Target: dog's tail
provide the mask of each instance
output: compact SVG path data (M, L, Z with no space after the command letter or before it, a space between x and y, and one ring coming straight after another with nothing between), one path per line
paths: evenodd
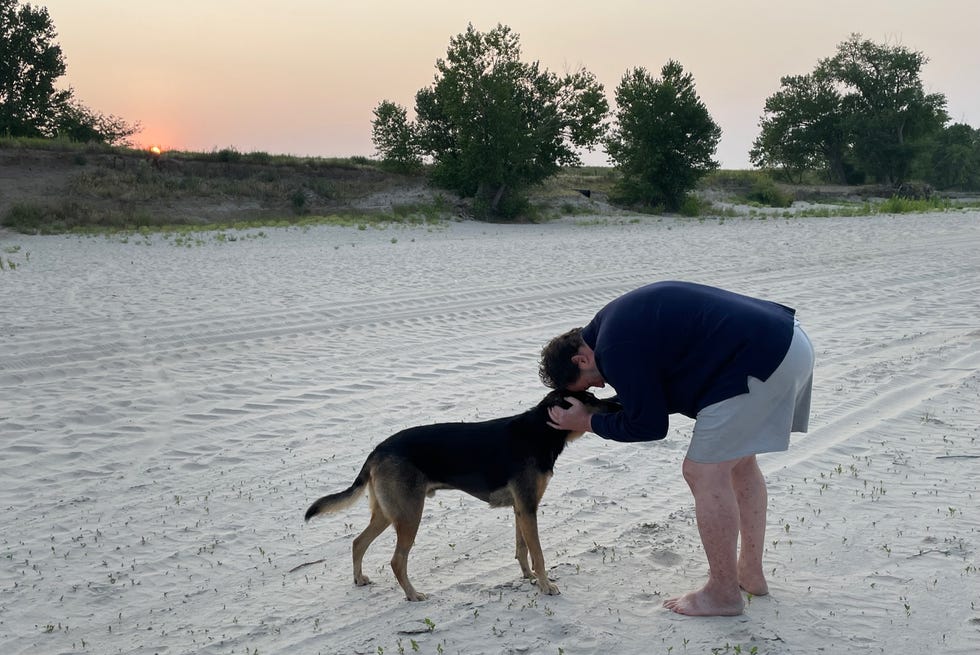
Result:
M363 490L370 478L369 460L363 466L357 477L350 487L341 492L324 496L315 501L306 511L304 520L308 521L316 515L338 511L346 508L355 503L363 494Z

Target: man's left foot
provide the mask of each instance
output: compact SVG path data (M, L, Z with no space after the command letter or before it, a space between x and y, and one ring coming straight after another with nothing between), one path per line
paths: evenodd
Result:
M744 573L740 571L738 578L741 589L754 596L763 596L767 595L769 591L767 582L763 573L760 570L754 573Z
M744 601L740 593L723 598L715 597L702 589L676 598L669 599L663 603L664 607L676 613L693 616L734 616L742 614L744 607Z

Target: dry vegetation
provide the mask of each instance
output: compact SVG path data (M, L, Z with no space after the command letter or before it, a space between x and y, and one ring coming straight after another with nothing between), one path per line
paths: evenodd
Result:
M206 153L168 152L156 157L144 151L34 140L0 139L0 226L20 232L58 233L64 231L158 229L177 226L220 227L247 224L422 222L469 217L468 203L450 193L430 187L423 176L390 173L368 158L332 159L274 156L264 153L243 153L230 149ZM818 215L867 214L883 210L868 197L888 198L888 190L874 187L828 187L815 184L794 187L778 184L757 171L722 171L711 174L681 211L686 216ZM609 202L617 178L612 168L586 167L566 170L530 192L531 211L523 220L538 221L571 215L626 215L634 213ZM924 204L887 206L887 211L917 211L955 208L947 199L934 199ZM792 203L802 200L810 204L802 209Z
M426 189L421 178L386 173L369 160L336 160L269 156L263 153L242 154L230 149L207 154L174 152L155 157L141 151L99 148L45 148L6 143L0 150L0 220L10 228L25 231L63 231L84 227L121 228L191 224L198 225L242 221L297 220L314 215L353 215L393 211L394 205L433 202L436 196Z

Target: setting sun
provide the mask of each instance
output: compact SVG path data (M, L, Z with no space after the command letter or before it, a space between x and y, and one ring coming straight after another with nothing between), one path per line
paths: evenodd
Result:
M159 156L162 152L161 148L158 146L154 145L148 148L150 153L156 156Z

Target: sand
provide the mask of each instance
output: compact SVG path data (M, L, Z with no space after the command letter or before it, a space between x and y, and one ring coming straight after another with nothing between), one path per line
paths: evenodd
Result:
M439 227L270 229L206 237L177 246L174 237L2 237L0 283L0 654L71 653L463 653L976 653L980 648L980 214L975 212L862 218L566 220L546 225L497 226L465 222ZM544 596L522 579L513 556L513 514L448 490L430 499L409 565L413 582L430 600L409 604L389 571L393 532L382 534L364 560L372 587L353 586L349 546L368 520L367 504L304 524L303 511L318 496L347 487L372 446L402 427L437 421L485 419L520 412L544 396L536 376L537 354L548 337L587 321L602 304L624 291L659 278L709 283L795 306L815 345L817 360L810 434L794 436L790 451L759 458L771 492L765 563L772 594L751 600L742 617L705 619L677 616L660 607L664 598L700 587L706 572L690 496L679 472L692 422L676 416L666 441L623 445L586 435L563 453L538 516L546 560L562 596Z

